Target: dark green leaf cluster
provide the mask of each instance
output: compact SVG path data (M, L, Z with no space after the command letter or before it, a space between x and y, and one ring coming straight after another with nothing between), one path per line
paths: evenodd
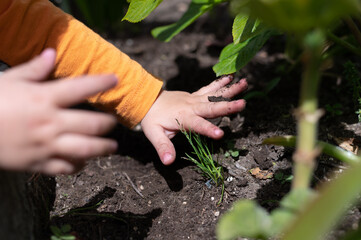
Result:
M322 28L327 27L334 23L337 20L344 16L357 13L360 9L360 2L357 0L316 0L274 0L270 1L262 0L231 0L232 9L235 13L244 12L248 14L250 13L261 20L270 27L297 34L304 33L316 28Z
M345 79L349 84L352 91L352 96L355 107L357 109L355 113L357 114L359 122L361 122L361 79L360 74L356 67L351 61L347 61L344 65L344 69L343 74Z
M86 23L90 27L102 32L107 31L114 31L120 23L123 15L124 15L127 5L127 1L123 0L109 0L105 1L93 0L73 0L75 1L67 0L61 0L60 6L63 10L78 17Z
M76 237L70 234L71 228L72 227L68 224L66 224L60 227L54 226L55 225L50 226L50 229L53 235L51 236L51 240L75 240L76 238Z

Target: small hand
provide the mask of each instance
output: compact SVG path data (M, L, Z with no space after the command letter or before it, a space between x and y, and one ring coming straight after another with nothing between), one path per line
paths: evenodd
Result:
M168 165L174 162L176 154L175 149L170 139L174 137L181 126L187 130L191 130L214 139L218 139L222 137L224 133L220 128L214 125L204 118L210 119L238 112L244 109L246 102L243 100L215 102L210 102L208 97L212 96L230 98L241 92L247 88L247 82L243 79L230 87L225 86L233 80L229 75L213 82L207 86L191 94L186 92L176 91L162 91L144 118L141 123L144 132L147 137L155 148L163 164Z
M45 80L54 67L56 54L53 49L47 49L39 56L27 63L10 69L0 76L0 167L9 170L21 170L41 172L48 174L71 173L77 170L85 164L85 159L99 155L111 153L118 147L115 141L98 137L111 129L117 123L113 116L105 114L67 108L70 106L81 102L90 96L113 87L117 82L116 77L111 75L95 76L84 76L72 79L41 82Z

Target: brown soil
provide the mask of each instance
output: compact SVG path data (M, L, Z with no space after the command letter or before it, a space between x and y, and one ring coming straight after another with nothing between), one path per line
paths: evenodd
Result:
M253 98L249 100L245 111L235 115L212 120L224 129L226 134L222 141L212 142L215 155L226 169L226 191L222 204L217 205L222 190L214 186L207 187L204 180L191 163L183 159L185 152L192 152L183 136L179 135L173 141L177 150L177 159L174 165L166 167L161 164L155 151L139 129L132 131L120 126L110 134L119 142L120 149L117 154L90 160L88 166L76 175L56 177L56 198L52 212L51 225L70 224L75 234L81 239L193 239L202 240L215 239L215 227L220 216L238 199L255 199L263 206L270 210L278 206L278 201L290 190L290 183L278 180L274 177L267 179L259 179L251 175L250 170L256 167L274 174L280 173L291 175L292 149L262 145L262 140L268 137L280 135L296 135L295 122L292 114L298 103L299 72L295 69L290 76L282 76L279 84L265 98ZM224 14L216 14L199 21L186 31L177 36L169 43L162 43L152 38L148 31L153 26L169 20L163 18L157 19L153 13L151 19L141 25L144 32L136 34L125 34L119 38L109 40L143 65L151 73L164 79L167 89L193 91L215 79L212 67L216 62L220 51L229 41L230 25ZM320 93L320 107L326 104L343 103L343 116L333 116L328 113L321 119L319 138L332 143L330 136L349 137L359 137L361 130L354 112L351 94L346 94L347 86L336 77L324 79ZM276 37L236 76L236 80L242 76L247 78L250 86L248 92L263 89L269 81L281 74L283 69L290 66L283 56L283 37ZM315 185L327 180L331 171L339 171L340 163L326 156L320 156L314 180ZM352 208L342 225L329 239L337 239L345 230L357 228L360 215L359 208ZM224 153L231 148L237 149L240 153L239 157L225 157ZM185 11L182 7L183 1L163 1L173 3L176 12ZM209 26L219 26L220 22L226 26L215 32ZM333 72L339 75L342 70L336 68Z

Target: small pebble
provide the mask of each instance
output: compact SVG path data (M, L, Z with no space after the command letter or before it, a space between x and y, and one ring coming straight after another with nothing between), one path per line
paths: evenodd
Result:
M132 39L127 39L125 43L127 46L132 46L134 42Z
M214 201L214 197L211 197L211 201Z
M240 169L241 170L246 171L248 170L244 167L237 161L235 164L236 168Z
M217 211L213 213L215 214L214 215L217 217L221 214L219 213L221 212Z
M140 185L139 189L142 190L144 190L144 186L142 185Z

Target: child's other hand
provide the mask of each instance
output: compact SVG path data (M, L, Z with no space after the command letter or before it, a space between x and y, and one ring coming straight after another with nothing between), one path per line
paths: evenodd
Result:
M83 166L87 158L110 153L116 150L117 145L114 141L98 137L111 129L117 123L111 115L66 108L70 106L81 102L90 96L113 87L117 82L116 77L111 75L95 76L84 76L73 79L42 82L53 69L56 55L54 50L48 49L28 63L13 68L0 75L0 168L11 170L23 170L40 172L48 174L71 173Z
M205 119L206 118L210 119L238 112L244 109L246 102L243 100L215 102L210 102L208 99L209 95L218 97L231 98L247 88L247 82L243 79L237 83L229 86L225 86L232 81L232 77L227 76L213 82L209 85L191 94L186 92L176 91L162 91L144 118L141 123L144 132L147 137L155 148L163 164L168 165L174 162L176 154L175 149L170 139L174 137L181 126L188 130L192 130L203 135L216 139L221 138L224 134L222 130Z

